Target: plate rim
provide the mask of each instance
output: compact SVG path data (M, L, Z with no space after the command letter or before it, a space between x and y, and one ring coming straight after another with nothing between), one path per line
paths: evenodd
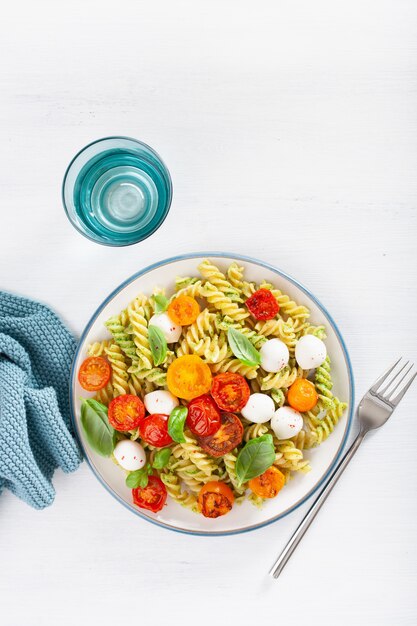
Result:
M347 442L353 420L355 394L353 370L349 354L345 342L335 321L324 305L300 282L277 267L253 257L235 253L210 251L210 252L187 253L170 257L149 265L135 273L117 286L102 302L91 316L80 337L71 366L69 385L69 397L71 422L84 458L91 471L106 490L110 494L128 510L141 518L159 527L183 534L201 536L225 536L241 534L262 528L278 521L298 509L322 487L328 479L341 456ZM75 400L73 390L75 374L75 365L87 335L99 315L112 299L122 291L125 287L138 278L162 266L169 265L178 261L211 257L226 258L255 264L280 275L302 291L312 300L325 315L329 321L341 346L348 372L349 388L349 406L345 430L339 447L327 470L309 492L286 510L265 521L242 528L218 531L195 530L178 527L157 519L152 519L126 503L108 484L96 469L90 460L81 439L75 413Z

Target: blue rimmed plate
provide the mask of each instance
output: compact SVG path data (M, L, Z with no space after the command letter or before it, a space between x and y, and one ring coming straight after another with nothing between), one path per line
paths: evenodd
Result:
M298 507L323 484L334 466L346 441L351 423L354 401L354 385L351 365L345 344L332 317L313 295L304 287L283 272L261 261L238 255L223 253L203 253L185 255L165 260L141 270L118 287L98 308L84 330L75 356L71 376L71 403L74 426L90 467L103 486L121 503L138 516L169 529L193 534L222 535L243 532L255 529L278 520ZM225 268L234 261L244 266L247 280L258 282L265 280L272 283L296 301L311 309L311 321L316 324L324 324L327 329L326 345L331 358L335 394L349 403L349 407L332 434L321 446L305 452L305 456L311 460L312 472L296 475L275 499L266 502L262 509L255 508L249 501L234 507L229 514L215 520L207 519L186 509L169 499L163 510L156 514L136 508L132 503L131 492L125 485L125 474L109 459L99 456L90 449L82 431L80 423L80 397L87 394L79 386L76 374L85 356L89 344L109 336L104 323L110 316L120 313L139 292L151 293L155 286L166 287L168 294L177 275L197 276L197 266L202 258L209 258L221 268Z

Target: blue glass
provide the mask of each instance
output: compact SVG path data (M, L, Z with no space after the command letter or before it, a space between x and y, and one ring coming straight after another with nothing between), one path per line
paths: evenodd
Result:
M170 208L172 197L172 184L169 172L158 154L151 148L142 142L126 137L109 137L97 141L87 146L74 157L65 174L63 185L63 202L68 218L77 230L93 241L110 246L124 246L139 242L150 236L162 224Z

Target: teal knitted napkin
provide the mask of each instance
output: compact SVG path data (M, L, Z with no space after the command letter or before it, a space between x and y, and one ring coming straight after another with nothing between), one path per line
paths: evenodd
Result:
M4 487L36 509L41 509L53 503L55 492L51 481L55 469L60 466L64 472L72 472L79 466L82 457L71 429L69 402L69 377L71 364L77 342L58 317L48 307L30 300L0 291L0 494Z

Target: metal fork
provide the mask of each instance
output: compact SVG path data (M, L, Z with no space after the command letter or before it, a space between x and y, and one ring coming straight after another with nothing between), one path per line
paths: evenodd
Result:
M402 356L398 361L379 377L362 399L358 407L357 413L360 427L358 435L349 449L333 471L330 478L325 487L313 504L269 572L273 578L278 578L285 566L338 480L358 449L367 433L382 426L388 419L396 408L417 375L413 363L408 362L403 363Z

